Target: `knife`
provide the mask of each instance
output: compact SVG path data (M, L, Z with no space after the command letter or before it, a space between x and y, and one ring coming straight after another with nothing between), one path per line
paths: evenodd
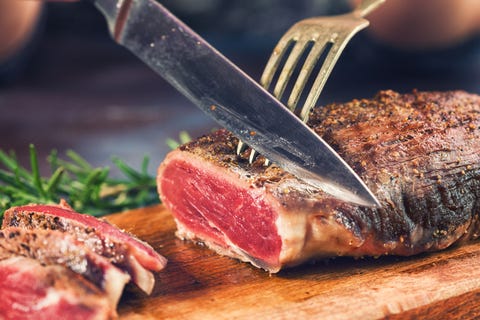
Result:
M273 96L223 56L203 39L161 5L154 0L91 0L106 18L109 30L114 40L131 51L207 114L233 133L240 139L261 153L268 159L307 183L345 201L365 206L380 206L378 200L359 177L335 151Z

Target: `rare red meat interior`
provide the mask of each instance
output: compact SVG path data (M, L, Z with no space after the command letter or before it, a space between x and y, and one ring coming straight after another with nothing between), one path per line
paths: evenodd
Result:
M184 145L168 154L158 171L158 189L161 199L176 220L178 237L202 243L221 254L237 258L272 272L277 272L285 267L298 265L312 259L336 256L412 255L422 252L443 249L458 241L476 238L480 228L477 222L480 211L480 96L459 91L443 92L416 92L401 94L391 91L381 91L372 99L354 100L348 103L327 105L313 110L308 125L338 152L365 182L383 205L377 209L367 208L340 201L305 183L274 165L265 167L261 156L252 164L248 163L249 149L239 156L235 152L238 141L230 132L220 130Z
M5 212L2 227L19 227L29 229L41 229L62 231L81 242L91 250L109 259L111 263L126 271L136 285L146 293L150 295L154 285L154 277L151 271L160 271L166 266L166 259L155 251L150 245L123 231L103 220L73 211L67 204L63 203L57 206L53 205L38 205L34 204L10 208Z
M20 256L13 256L0 261L0 291L2 295L2 302L0 306L0 318L8 320L31 319L61 319L82 320L112 319L117 316L115 308L111 304L108 296L99 288L71 270L58 265L44 265L36 260Z
M150 245L123 231L103 220L75 212L63 201L60 205L42 205L34 204L10 208L5 212L0 237L0 291L5 301L0 307L0 319L112 319L117 317L116 309L126 284L131 281L146 293L150 294L155 283L153 272L159 271L165 267L166 259L155 251Z

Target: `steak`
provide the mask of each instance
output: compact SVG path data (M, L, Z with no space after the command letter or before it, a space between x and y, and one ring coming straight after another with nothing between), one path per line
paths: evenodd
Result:
M363 180L381 203L381 208L368 208L341 201L303 182L275 165L264 166L262 156L252 164L248 163L249 149L237 157L235 152L238 141L229 131L220 130L188 143L169 153L158 169L158 190L161 199L176 220L178 237L202 243L222 254L245 261L274 273L285 267L298 265L309 260L337 256L346 256L413 255L418 253L443 249L453 244L477 238L480 229L480 96L459 91L398 93L391 91L381 91L372 99L359 99L341 104L332 104L312 110L308 124L313 130L335 149Z
M36 260L19 256L14 256L0 261L0 289L2 300L0 307L0 318L5 320L32 319L38 320L63 319L68 315L68 319L79 320L110 319L116 317L116 309L111 307L110 302L106 294L88 281L66 268L56 265L43 265Z
M30 205L11 208L5 212L2 228L11 226L32 229L56 230L68 233L78 241L82 243L94 252L107 258L115 265L129 273L133 283L149 295L152 291L155 283L153 274L148 270L159 271L165 267L166 259L155 251L152 247L133 236L122 231L103 220L75 212L63 202L60 206L50 205Z
M21 256L33 259L44 265L57 265L65 267L82 276L93 284L100 290L105 293L109 300L112 308L114 311L122 294L124 286L129 282L130 278L127 273L116 267L106 258L90 250L84 245L76 240L68 234L60 231L35 229L29 230L16 227L8 227L0 231L0 260L7 259L13 256Z

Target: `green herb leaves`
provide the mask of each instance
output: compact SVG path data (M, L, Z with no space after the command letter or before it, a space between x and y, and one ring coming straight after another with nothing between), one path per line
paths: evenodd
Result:
M166 141L167 146L171 149L173 150L177 148L181 145L191 141L192 139L188 132L184 131L181 131L179 134L179 141L177 141L171 138L168 138Z
M66 152L67 160L59 158L56 151L52 151L47 159L52 172L49 178L41 177L39 167L38 157L34 146L30 144L30 171L20 165L14 153L6 153L0 149L0 218L8 207L32 203L57 203L64 198L76 211L98 216L120 211L159 203L155 178L148 174L148 167L149 161L148 157L144 157L140 171L134 169L118 158L113 158L112 161L125 177L124 179L110 177L110 167L94 167L79 155L71 150Z

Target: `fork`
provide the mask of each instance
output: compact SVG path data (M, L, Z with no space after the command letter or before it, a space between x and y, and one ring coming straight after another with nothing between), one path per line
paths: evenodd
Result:
M296 111L298 103L312 72L322 55L325 55L321 68L310 89L303 105L297 115L305 122L307 121L311 110L316 103L331 72L346 45L355 34L369 25L369 21L363 18L386 0L364 0L351 13L335 16L310 18L299 21L288 30L279 41L273 51L261 77L260 84L267 90L273 86L272 82L275 75L280 72L278 79L273 88L273 94L278 100L282 99L285 90L300 59L306 55L305 61L300 70L287 101L286 105L292 112ZM246 145L240 140L237 149L237 155L245 150ZM252 163L258 154L253 148L248 161ZM285 55L286 61L281 72L279 68ZM268 158L264 165L270 164ZM291 48L290 54L286 56Z

